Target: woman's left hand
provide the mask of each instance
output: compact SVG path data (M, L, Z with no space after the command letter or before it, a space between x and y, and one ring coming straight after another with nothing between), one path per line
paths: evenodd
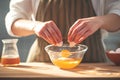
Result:
M96 32L99 28L103 26L104 22L98 17L89 17L91 18L87 18L79 19L73 24L68 33L68 41L70 44L70 45L74 46L74 45L80 43L81 42L87 38L89 36ZM73 43L75 44L73 45L72 43Z

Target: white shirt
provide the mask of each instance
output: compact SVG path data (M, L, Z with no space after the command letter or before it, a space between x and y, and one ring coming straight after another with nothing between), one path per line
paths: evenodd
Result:
M31 19L33 14L34 18L35 18L37 10L39 3L40 0L11 0L10 5L10 9L6 16L5 21L7 32L10 34L8 35L15 36L12 32L11 30L11 26L14 21L19 18L30 19ZM120 0L92 0L93 7L96 13L96 15L99 15L97 16L102 15L112 13L116 14L120 16Z

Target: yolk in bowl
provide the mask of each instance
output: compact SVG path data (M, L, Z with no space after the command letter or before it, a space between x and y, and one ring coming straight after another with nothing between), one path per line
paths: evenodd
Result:
M62 50L60 54L62 57L66 57L66 58L70 56L71 55L70 51L66 50Z
M78 64L79 66L79 62L80 63L82 59L79 59L67 58L62 57L54 60L53 59L53 64L63 69L70 69L76 67Z
M80 63L82 59L68 58L71 54L71 52L67 50L63 50L60 52L60 56L62 57L56 59L52 61L54 65L55 65L63 69L70 69L76 67L78 64L79 66L79 62Z

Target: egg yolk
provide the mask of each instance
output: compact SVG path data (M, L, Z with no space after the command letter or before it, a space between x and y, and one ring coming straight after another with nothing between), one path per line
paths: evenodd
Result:
M60 54L61 56L66 58L70 56L71 55L70 51L66 50L62 50Z

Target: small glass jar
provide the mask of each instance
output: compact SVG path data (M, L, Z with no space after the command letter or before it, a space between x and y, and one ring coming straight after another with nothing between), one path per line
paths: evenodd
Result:
M20 59L17 46L18 39L4 39L2 40L3 44L3 49L1 59L1 64L4 66L15 66L19 64L20 63Z

